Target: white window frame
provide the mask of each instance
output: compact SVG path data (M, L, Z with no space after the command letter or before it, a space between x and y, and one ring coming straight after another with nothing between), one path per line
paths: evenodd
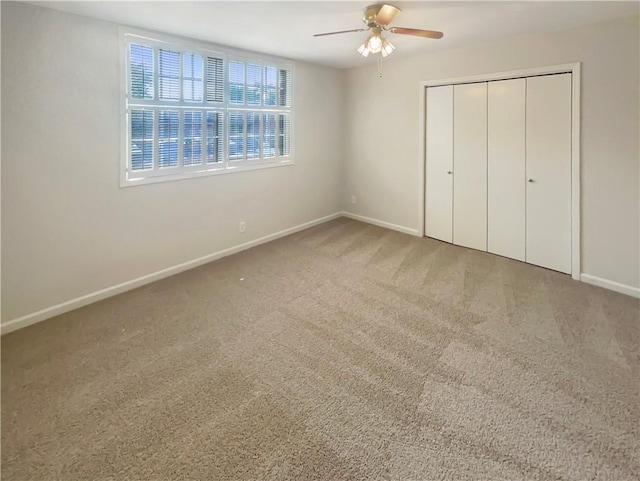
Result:
M273 57L245 52L233 49L141 30L121 27L120 32L121 92L120 98L121 140L120 169L120 186L124 187L199 177L290 165L294 165L294 99L295 65L291 62ZM180 83L180 101L158 100L158 69L156 50L159 48L200 55L204 57L203 74L206 76L206 55L222 58L223 64L223 103L206 102L206 77L203 76L203 103L182 100L184 86ZM264 83L264 66L289 70L289 106L262 106L264 97L261 92L261 105L247 105L246 68L248 64L259 65L261 69L261 83ZM133 108L140 109L145 105L155 111L153 170L131 170L130 112ZM260 158L247 159L247 127L245 122L245 141L244 158L240 160L229 160L229 115L230 111L260 112ZM130 44L140 44L154 48L154 100L132 99L129 94ZM161 110L179 110L179 166L160 169L157 165L158 124L157 117ZM289 154L263 158L262 132L264 128L262 118L265 113L288 114L290 119L289 134ZM194 110L202 111L202 164L190 166L182 166L182 146L183 112ZM222 112L223 123L222 162L206 163L206 120L207 112ZM230 103L229 74L229 61L237 61L245 63L245 98L243 105ZM278 133L276 129L276 151L278 147ZM179 71L182 76L182 60Z
M244 64L244 84L245 88L243 103L232 103L228 98L226 122L226 139L225 146L229 145L230 128L229 113L234 112L241 112L245 114L244 122L245 146L243 159L237 160L229 160L229 153L225 154L225 159L228 163L227 169L232 170L240 168L244 170L242 163L248 163L257 166L283 162L276 159L292 157L292 152L288 155L279 155L277 142L279 133L276 129L275 136L276 140L276 156L264 158L262 154L263 144L260 145L260 158L248 159L247 154L248 147L247 142L248 136L248 113L261 113L260 128L260 140L264 131L264 125L262 121L262 114L276 114L276 124L278 124L278 114L290 114L290 145L292 145L293 136L292 132L293 124L291 120L292 110L291 104L293 100L290 92L290 106L286 107L279 106L279 94L277 74L278 69L292 69L266 61L252 57L240 56L228 56L226 67L232 62L240 62ZM261 78L261 101L260 105L248 104L247 69L248 64L259 66ZM276 67L276 106L263 105L264 93L264 67ZM229 71L228 67L225 71L227 84L229 81ZM290 90L294 82L290 80ZM225 91L229 90L225 85Z

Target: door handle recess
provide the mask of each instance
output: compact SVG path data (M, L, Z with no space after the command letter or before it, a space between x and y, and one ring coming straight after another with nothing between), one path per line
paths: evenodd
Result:
M531 179L528 179L529 184L530 183L534 183L535 182L534 179L530 178Z
M447 171L447 174L452 174L452 171Z

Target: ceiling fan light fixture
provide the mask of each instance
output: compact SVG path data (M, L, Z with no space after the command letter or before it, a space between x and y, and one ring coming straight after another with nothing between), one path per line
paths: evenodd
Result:
M357 49L358 53L360 53L363 57L367 58L370 52L368 48L367 47L367 42L365 42Z
M382 48L383 42L382 36L379 31L374 31L368 38L366 43L368 48L371 53L376 53L380 52Z
M383 38L382 42L381 51L383 57L385 57L391 54L395 49L395 48L387 39Z
M356 50L362 55L367 58L370 53L376 54L380 53L384 58L393 52L395 48L388 40L383 37L381 29L377 26L361 46Z

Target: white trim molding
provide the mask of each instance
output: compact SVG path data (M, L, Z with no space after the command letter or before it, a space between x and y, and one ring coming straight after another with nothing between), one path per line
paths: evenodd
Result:
M219 259L277 239L323 223L341 217L342 213L339 212L323 217L265 236L200 257L168 268L85 295L38 311L9 321L0 325L1 333L3 335L53 317L119 294L148 284L197 267Z
M571 277L576 280L581 280L584 275L580 274L581 264L581 211L580 174L581 154L580 150L581 104L581 62L532 68L462 77L419 81L419 121L418 190L418 236L425 236L425 217L426 171L425 167L426 157L426 134L425 130L426 114L426 88L436 86L502 80L542 75L565 73L572 73L572 149L571 170L572 185L571 202L572 219L571 232L571 250L572 260Z
M422 236L418 229L411 228L394 224L384 221L355 214L349 212L343 211L341 214L342 216L363 222L381 227L386 228L407 234L414 236L422 237Z
M585 283L610 290L636 298L640 299L640 288L635 287L587 274L582 273L580 276L580 280Z
M423 233L419 230L343 211L326 216L241 244L234 246L128 281L61 303L1 324L0 328L3 335L96 302L134 289L225 257L329 221L341 217L345 217L414 236L423 237ZM580 281L637 298L640 298L640 288L633 287L587 274L581 274Z

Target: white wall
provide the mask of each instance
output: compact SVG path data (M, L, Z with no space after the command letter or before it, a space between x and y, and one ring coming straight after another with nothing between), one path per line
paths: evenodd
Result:
M640 216L639 29L639 16L616 21L541 35L524 36L490 44L411 57L389 56L383 63L383 79L378 79L374 65L348 70L346 92L346 178L342 207L352 213L417 230L420 192L418 175L419 149L419 81L458 77L582 61L582 171L582 272L634 288L640 287ZM357 195L358 205L350 205L351 194Z
M118 25L24 4L2 2L2 187L2 324L35 312L206 255L338 212L341 198L343 71L296 62L295 76L295 165L291 166L125 188L119 188L120 117L120 74ZM238 234L238 222L247 221L247 233Z

